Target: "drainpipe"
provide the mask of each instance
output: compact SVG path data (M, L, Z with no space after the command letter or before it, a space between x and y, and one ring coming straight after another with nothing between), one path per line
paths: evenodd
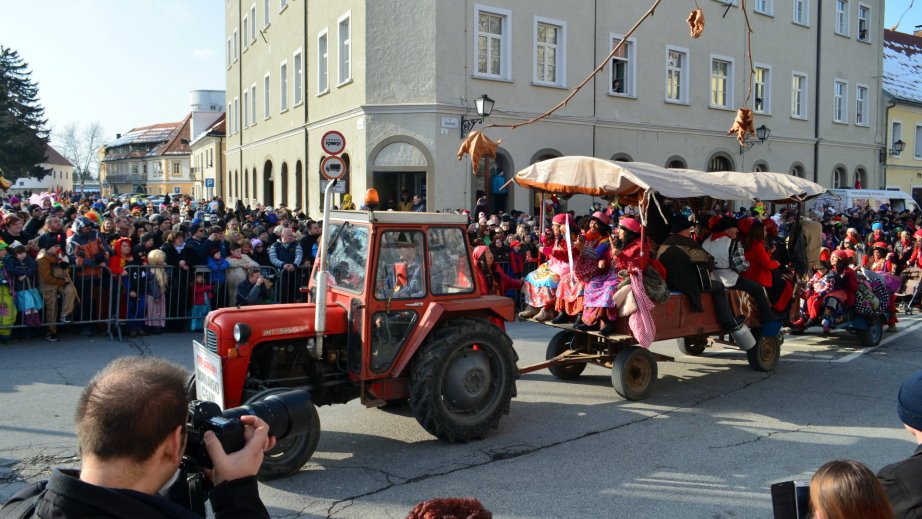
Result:
M814 124L813 177L813 181L818 183L818 168L820 139L820 120L821 78L820 74L821 70L822 32L822 18L823 6L817 1L818 10L817 8L816 53L816 61L814 85L815 94L814 109Z
M883 188L886 189L887 185L889 164L888 164L890 156L889 148L890 144L888 138L888 134L890 122L889 115L890 110L897 105L897 101L895 98L886 106L885 115L885 119L883 133L884 137L883 140L884 147L883 162L884 184ZM892 134L889 138L892 139Z

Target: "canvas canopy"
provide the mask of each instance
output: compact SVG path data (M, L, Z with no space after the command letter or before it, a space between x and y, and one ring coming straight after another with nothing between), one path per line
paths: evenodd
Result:
M668 198L691 198L703 196L726 200L796 201L818 195L824 191L823 187L812 182L789 175L777 173L706 172L684 169L669 169L641 162L619 162L584 156L568 156L538 162L518 172L512 180L521 186L539 191L562 194L582 194L601 197L615 196L624 203L638 203L645 193L656 192Z

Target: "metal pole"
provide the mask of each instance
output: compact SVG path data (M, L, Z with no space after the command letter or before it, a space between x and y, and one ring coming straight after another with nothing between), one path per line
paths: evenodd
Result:
M329 219L331 203L332 190L339 180L333 180L326 187L324 191L324 206L321 235L319 247L319 261L317 270L315 312L315 332L316 342L312 355L316 360L322 357L326 320L326 299L328 286L327 259L327 246L329 235Z

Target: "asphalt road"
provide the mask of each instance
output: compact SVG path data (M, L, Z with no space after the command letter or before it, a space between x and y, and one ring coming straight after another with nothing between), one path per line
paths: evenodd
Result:
M770 484L790 479L806 479L821 464L833 458L853 458L875 469L909 455L915 448L895 415L896 389L908 373L921 368L920 319L903 318L898 334L886 334L882 346L869 350L859 349L857 338L842 332L828 338L809 336L786 339L778 369L771 374L752 371L741 351L717 345L699 357L682 356L674 343L655 344L653 350L676 357L676 361L659 363L659 378L648 401L632 402L621 399L610 386L610 372L591 365L577 382L559 382L544 370L518 380L518 396L496 431L485 440L466 444L447 444L429 437L405 407L390 411L363 408L358 402L319 409L323 431L315 457L296 476L262 485L261 494L274 517L404 517L416 502L436 496L476 496L498 517L771 518ZM159 355L191 367L191 334L152 337L120 343L67 335L58 344L34 340L0 347L0 498L5 499L27 482L46 477L52 466L79 466L72 428L73 408L82 385L113 357L130 354ZM522 364L540 361L554 329L523 322L508 327Z

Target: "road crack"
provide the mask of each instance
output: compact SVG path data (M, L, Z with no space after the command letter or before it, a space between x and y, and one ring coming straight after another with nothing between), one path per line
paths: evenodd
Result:
M801 432L811 427L813 425L809 423L801 427L791 430L784 430L772 431L766 434L758 435L754 438L735 443L725 445L713 446L708 447L713 450L730 448L755 443L767 438L777 435Z

